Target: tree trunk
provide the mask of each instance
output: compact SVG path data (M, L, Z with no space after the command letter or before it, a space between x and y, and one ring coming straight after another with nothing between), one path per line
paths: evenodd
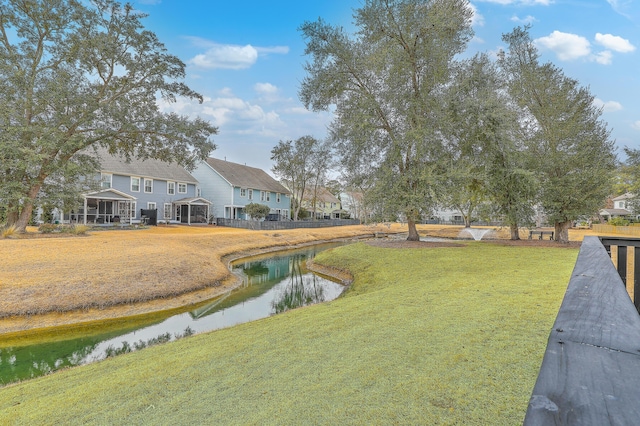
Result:
M564 222L555 222L555 234L554 236L556 241L564 243L569 243L568 232L572 221L566 221Z
M408 234L407 241L419 241L420 237L417 231L415 220L409 216L408 221Z
M519 228L517 224L514 224L510 225L510 230L511 240L520 240L519 232Z
M16 228L17 232L22 233L26 233L26 226L30 223L31 216L33 209L33 203L30 199L23 204L23 207L15 223Z

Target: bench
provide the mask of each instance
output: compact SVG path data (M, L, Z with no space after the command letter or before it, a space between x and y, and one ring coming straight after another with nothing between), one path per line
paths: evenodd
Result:
M529 238L527 239L531 240L534 235L537 235L539 240L543 239L545 235L549 235L549 240L553 240L554 235L554 231L548 231L534 230L530 230L529 233Z

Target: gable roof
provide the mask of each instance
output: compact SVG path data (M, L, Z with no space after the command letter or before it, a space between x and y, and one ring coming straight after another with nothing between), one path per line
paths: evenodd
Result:
M327 189L323 187L318 187L316 194L316 201L322 201L326 203L340 203L340 201L337 197L330 193ZM313 196L313 192L310 190L304 192L302 199L308 201L312 200Z
M207 164L217 172L227 181L233 186L267 191L286 194L290 194L290 191L277 181L261 169L235 163L224 160L215 159L210 157L206 160Z
M105 148L99 147L96 150L101 166L101 172L130 176L135 176L151 178L163 180L197 184L197 180L181 166L176 163L170 163L153 159L149 159L141 160L134 157L128 162L125 157L118 155L111 155Z
M624 194L613 198L613 201L618 201L630 199L635 198L635 194L630 193L626 193Z

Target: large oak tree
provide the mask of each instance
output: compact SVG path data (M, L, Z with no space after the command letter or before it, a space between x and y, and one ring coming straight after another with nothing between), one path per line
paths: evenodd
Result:
M466 0L368 0L353 14L357 32L353 35L320 19L314 22L306 22L300 27L306 42L306 53L312 57L305 67L307 74L301 85L300 97L306 107L316 111L334 109L333 133L344 168L365 171L376 186L371 192L377 199L377 207L387 213L405 216L409 226L409 240L419 239L415 224L432 195L441 171L442 137L439 129L441 105L439 97L450 76L450 71L455 55L462 52L472 35L471 24L472 12Z
M95 172L97 165L90 155L92 146L100 145L129 157L152 158L178 162L189 167L199 158L205 158L215 147L210 138L218 130L205 121L162 112L158 105L159 99L172 103L178 97L201 100L201 96L184 84L185 66L177 57L169 54L154 33L144 29L141 21L144 16L134 11L130 5L122 5L112 0L93 0L89 2L74 0L0 0L0 196L0 202L7 209L7 223L24 230L38 196L59 204L61 199L69 197L69 188L79 188L82 178Z

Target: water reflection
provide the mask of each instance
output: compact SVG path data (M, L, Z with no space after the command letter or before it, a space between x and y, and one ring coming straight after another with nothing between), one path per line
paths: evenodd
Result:
M151 345L173 340L192 334L223 328L262 318L306 305L336 299L344 289L341 285L318 276L305 269L305 261L318 251L338 245L334 244L314 247L273 255L269 258L241 262L233 266L234 272L243 274L243 284L240 289L229 293L189 312L158 319L139 325L125 324L120 328L96 334L95 327L85 329L68 338L59 335L66 330L57 329L50 334L41 336L37 343L30 344L14 343L10 346L0 342L0 385L36 377L61 369L89 363L122 353L134 351Z

